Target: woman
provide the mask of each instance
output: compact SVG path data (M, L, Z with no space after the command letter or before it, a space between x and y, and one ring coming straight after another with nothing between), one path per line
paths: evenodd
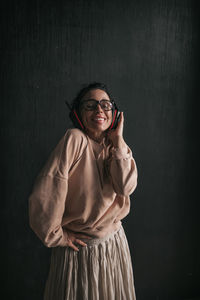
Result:
M123 130L124 118L122 112L116 129L111 130L116 106L106 86L100 83L92 83L79 92L73 102L71 114L78 121L80 129L76 128L68 129L52 153L38 176L29 199L29 205L30 225L38 236L47 247L52 247L52 254L49 275L46 283L44 299L49 300L134 300L135 294L131 258L128 244L121 220L130 212L130 195L135 190L137 183L137 167L131 151L123 139Z

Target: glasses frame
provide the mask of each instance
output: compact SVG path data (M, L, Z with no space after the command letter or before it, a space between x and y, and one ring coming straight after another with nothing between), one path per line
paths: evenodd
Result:
M89 100L85 100L80 103L80 106L84 108L84 110L89 111L93 111L97 109L98 103L104 111L111 111L114 107L114 101L105 99L100 100L100 101L93 99L87 99ZM84 103L88 102L91 101L95 101L96 103L96 107L93 109L88 109L84 107ZM106 101L112 104L110 109L104 109L102 106L102 102L105 102Z

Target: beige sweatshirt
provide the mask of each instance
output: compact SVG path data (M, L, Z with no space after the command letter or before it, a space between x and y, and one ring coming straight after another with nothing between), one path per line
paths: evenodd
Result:
M92 237L102 237L116 230L120 227L122 219L129 213L130 207L130 199L129 195L135 190L137 183L137 169L135 161L132 156L132 152L128 146L122 149L114 148L107 138L100 144L91 139L83 131L75 129L68 129L55 148L44 166L37 177L30 196L29 197L29 212L30 226L37 235L47 247L67 246L67 230L83 233Z

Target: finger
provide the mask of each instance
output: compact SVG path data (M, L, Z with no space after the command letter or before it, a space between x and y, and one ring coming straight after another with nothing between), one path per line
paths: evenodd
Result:
M124 120L123 112L121 112L120 115L119 121L116 129L120 131L121 130L122 132L123 128Z
M78 239L76 239L76 242L83 246L87 246L87 244L82 241Z
M79 251L79 248L77 247L71 242L68 246L75 250L75 251Z
M124 120L124 114L125 113L121 112L120 117L120 121L123 122Z

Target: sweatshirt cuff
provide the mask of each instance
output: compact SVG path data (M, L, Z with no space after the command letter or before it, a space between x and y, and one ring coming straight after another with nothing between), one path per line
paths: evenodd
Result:
M129 147L125 147L123 148L113 148L111 149L111 153L113 158L118 160L122 159L126 159L124 160L131 158L132 154L132 153Z
M52 247L57 247L57 246L61 247L65 247L68 246L68 235L66 231L62 229L63 230L62 237L57 242L52 245Z

